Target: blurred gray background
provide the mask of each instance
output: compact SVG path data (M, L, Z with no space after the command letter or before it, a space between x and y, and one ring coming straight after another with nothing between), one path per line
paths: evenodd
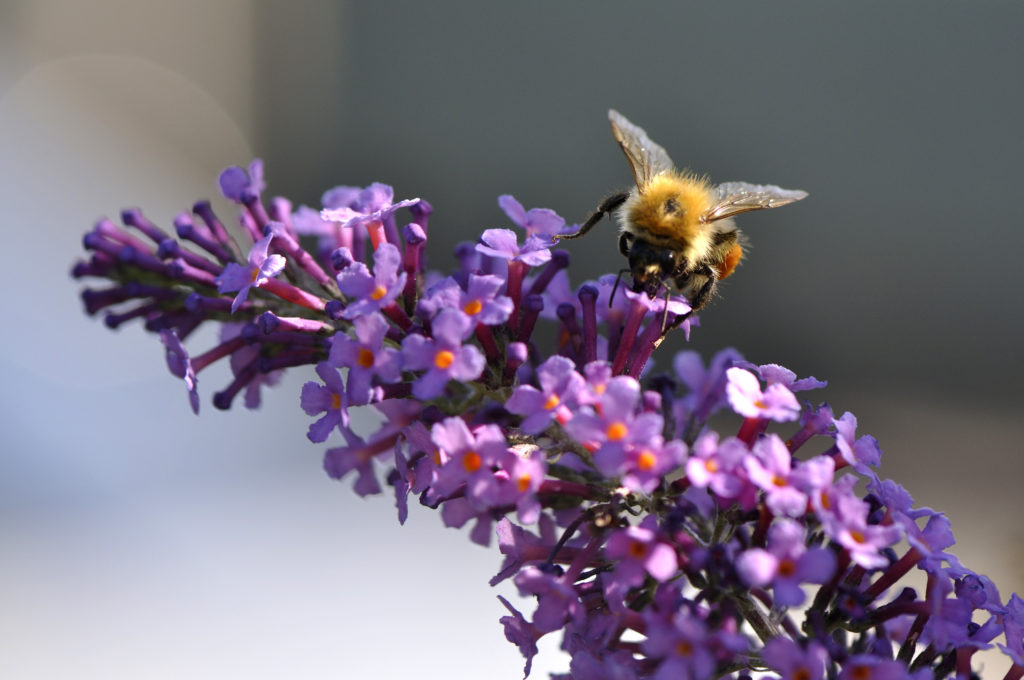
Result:
M854 414L885 451L883 472L907 486L920 504L948 511L965 564L996 579L1004 596L1024 589L1024 531L1018 502L1022 472L1022 311L1018 261L1024 253L1022 222L1024 7L1013 2L710 3L339 3L62 1L0 2L0 188L9 294L2 296L0 536L0 676L21 678L248 677L520 677L520 659L495 620L504 613L486 582L501 561L423 510L399 529L390 498L359 499L319 470L323 447L308 444L297 396L307 374L297 370L253 412L216 412L207 401L228 376L201 374L202 418L191 416L180 383L166 374L158 341L134 326L115 334L84 316L68 271L93 220L136 204L163 225L199 197L214 197L219 169L264 157L271 192L312 205L334 184L391 183L399 198L422 196L435 206L428 257L447 268L452 244L508 222L495 203L502 192L580 222L606 193L629 185L630 172L608 129L605 110L616 107L649 132L678 162L719 181L741 180L806 189L811 197L794 206L738 218L753 246L745 263L703 315L690 345L706 355L731 344L756 363L776 362L831 383L812 397ZM571 245L575 282L622 267L610 223ZM534 666L538 677L563 663L553 654ZM666 367L678 343L662 347L655 358Z

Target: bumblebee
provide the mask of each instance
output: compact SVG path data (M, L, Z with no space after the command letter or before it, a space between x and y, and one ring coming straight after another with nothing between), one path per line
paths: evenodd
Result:
M618 250L627 258L635 292L643 292L653 299L664 285L669 281L689 300L694 311L704 308L714 293L718 282L731 274L742 259L744 238L730 217L744 212L779 207L805 198L808 193L798 190L788 190L772 185L756 185L743 182L727 182L714 186L705 178L676 169L665 150L649 138L645 131L614 110L608 113L613 134L629 161L636 186L628 191L607 196L576 232L556 237L560 239L573 239L583 236L606 215L613 215L619 226Z

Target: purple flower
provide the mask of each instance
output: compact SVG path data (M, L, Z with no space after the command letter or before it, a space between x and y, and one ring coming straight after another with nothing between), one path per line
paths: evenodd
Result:
M513 311L512 299L498 293L504 285L503 279L492 275L479 275L470 273L465 292L451 276L434 285L425 297L418 302L417 311L420 316L427 319L433 318L441 309L450 308L459 309L475 323L492 326L506 322Z
M512 261L522 262L531 266L536 266L546 262L551 259L550 242L536 236L528 236L521 248L515 233L507 229L490 229L483 232L480 243L475 247L478 252L497 258Z
M794 641L784 637L776 637L766 642L762 653L762 657L768 667L780 674L781 680L824 680L826 664L830 661L828 653L822 645L816 641L811 640L805 649Z
M272 387L280 381L284 370L276 370L265 373L260 370L257 362L260 358L260 345L253 344L244 346L231 354L230 363L231 370L237 381L241 377L246 377L244 399L244 406L249 409L259 408L261 401L260 391L262 386ZM224 323L221 328L221 341L224 342L241 336L247 324L241 323Z
M324 195L323 203L326 207L321 212L321 218L327 221L339 223L344 228L352 228L363 225L380 224L392 219L395 212L402 208L414 205L420 202L420 198L403 200L393 204L393 187L379 183L373 183L353 197L351 193L353 187L338 187Z
M258 194L262 193L266 186L263 177L263 160L256 158L248 165L248 172L240 167L236 166L227 167L219 176L219 185L221 192L225 197L238 203L242 202L242 193L248 190Z
M998 645L1013 661L1017 666L1024 666L1024 599L1014 592L1007 604L1003 621L1005 645Z
M537 595L538 606L533 616L533 624L538 631L546 633L560 629L569 618L581 623L586 614L572 585L564 583L560 577L544 571L529 564L521 570L514 581L522 596Z
M354 339L340 333L332 337L329 364L348 369L347 394L350 405L367 404L371 398L371 386L375 378L384 383L392 383L400 380L401 360L400 353L397 349L383 346L383 341L389 327L388 322L378 313L374 312L369 314L357 317L353 321Z
M726 403L725 391L727 382L726 371L743 358L736 350L729 348L718 352L709 363L707 369L698 353L694 351L684 351L677 354L673 361L673 370L689 391L677 404L680 420L684 421L691 417L697 420L705 420Z
M853 489L856 480L851 475L840 479L829 488L812 497L818 516L827 535L848 551L852 560L867 570L886 566L890 561L881 552L884 548L897 542L904 534L898 525L881 525L868 523L869 506L854 494Z
M628 288L623 288L622 293L631 303L642 305L649 312L659 318L664 313L667 305L669 315L681 316L693 310L685 297L681 295L671 296L667 300L662 296L649 297L646 293L633 291Z
M627 450L634 445L641 446L661 436L663 421L660 415L648 412L634 413L640 402L640 384L629 376L616 376L609 381L606 388L599 398L595 409L588 408L581 411L566 424L566 430L589 450L595 451L594 462L604 475L617 476L625 469Z
M532 665L532 659L539 651L536 642L542 634L533 625L526 621L523 615L510 604L504 597L497 596L501 602L512 615L502 617L498 620L503 626L506 639L516 645L526 660L524 670L524 678L529 676Z
M834 420L836 431L836 445L841 455L846 462L856 467L870 466L877 467L881 461L881 451L876 439L868 434L855 439L857 420L852 413L846 412L838 419Z
M789 519L777 519L768 531L767 549L751 548L740 554L736 560L737 571L745 582L754 587L773 586L775 598L774 604L783 607L797 606L803 603L805 597L800 585L804 583L825 583L833 576L836 566L836 557L830 550L823 548L808 549L805 544L805 530L799 523Z
M554 355L537 368L537 378L541 388L525 385L518 386L505 405L510 412L524 416L522 427L523 431L529 434L536 434L545 430L552 421L556 419L563 425L571 419L573 410L579 406L578 396L585 384L585 379L575 369L575 363L564 357Z
M678 569L678 560L674 549L662 539L657 530L654 516L650 516L640 526L630 527L612 532L605 547L605 557L616 562L612 581L627 588L635 587L643 583L645 576L649 575L659 582L664 582L673 577Z
M402 257L397 247L388 243L383 243L374 252L374 268L372 276L363 262L353 262L337 275L338 286L342 293L355 298L344 310L342 318L352 319L379 311L392 303L403 290L407 276L406 272L401 271Z
M644 443L635 443L627 449L623 468L622 483L624 487L633 491L652 493L661 482L665 475L678 467L685 460L687 452L686 446L681 440L671 440L667 442L660 436L656 436Z
M248 267L244 267L233 262L227 264L221 274L215 280L219 293L238 291L231 305L231 312L234 313L247 298L250 289L254 286L258 287L270 278L274 277L284 269L286 262L283 256L276 254L268 256L269 245L273 235L269 234L253 244L248 257Z
M511 456L502 429L495 425L482 425L471 431L462 418L452 417L434 425L431 431L432 439L442 453L443 463L432 485L436 493L441 496L449 496L461 486L466 484L466 497L472 501L482 501L480 507L487 507L486 501L497 485L493 471L494 467L505 467Z
M736 365L749 370L765 381L766 385L780 384L794 392L823 388L827 386L827 381L821 381L811 377L798 380L794 372L778 364L765 364L758 366L744 360Z
M352 489L360 496L374 495L382 491L373 469L372 461L381 451L382 438L386 444L390 438L389 433L382 432L368 442L359 437L346 428L343 433L348 442L347 446L328 449L325 454L324 469L331 478L340 480L353 470L358 474Z
M546 457L540 449L535 447L527 451L520 446L509 450L514 454L505 460L500 471L495 476L498 483L491 505L497 507L511 505L516 507L518 519L524 524L532 524L538 521L542 508L537 494L547 474Z
M549 516L543 514L539 519L540 536L535 535L514 524L507 517L499 520L496 527L499 550L505 557L499 572L489 581L489 585L494 586L518 572L527 563L545 561L551 553L551 547L557 539L555 535L555 527Z
M174 331L165 329L160 332L161 341L166 346L166 360L168 368L173 375L183 379L187 388L190 405L194 413L198 415L199 409L199 397L197 391L197 378L186 349Z
M763 392L756 376L747 370L735 366L726 370L726 394L729 402L735 412L747 418L767 419L781 422L796 420L800 413L800 405L791 391L779 383L769 385Z
M929 678L933 676L928 668L922 669L927 673L923 675L916 674L912 677L906 666L900 661L884 659L867 654L852 656L844 662L837 680L905 680Z
M314 381L306 382L302 388L300 402L302 408L308 416L312 416L324 412L324 416L310 425L307 435L311 442L317 443L325 441L336 426L343 434L349 423L346 392L340 373L330 363L322 362L315 367L317 373L323 381L323 385Z
M744 462L748 477L752 482L762 489L765 495L765 502L774 514L792 517L798 517L804 514L808 501L808 495L795 484L791 476L792 457L787 447L778 435L773 433L756 441L751 454L745 458Z
M516 225L525 230L528 236L539 236L548 237L563 233L567 230L565 220L552 210L544 208L536 208L526 211L520 203L511 195L503 195L498 198L498 203L501 208Z
M650 612L645 617L648 621L648 637L643 643L643 649L650 657L662 659L657 671L652 677L656 680L672 680L676 679L695 680L714 677L716 662L714 652L714 634L708 631L706 624L700 619L681 609L665 620L660 613Z
M480 376L486 364L485 356L474 346L461 344L473 327L468 318L457 310L442 310L431 324L433 338L415 334L407 336L402 343L403 368L407 370L426 371L413 385L413 395L420 399L431 399L441 394L449 380L470 381Z
M720 499L724 501L738 500L743 508L753 508L756 504L756 489L747 478L743 462L749 454L746 444L732 436L720 442L717 432L709 431L698 438L691 450L690 456L686 462L686 475L691 484L699 488L708 488Z

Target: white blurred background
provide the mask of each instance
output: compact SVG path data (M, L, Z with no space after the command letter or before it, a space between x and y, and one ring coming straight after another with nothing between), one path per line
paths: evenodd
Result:
M962 561L995 579L1005 597L1024 588L1024 526L1017 503L1022 472L1022 311L1018 261L1024 249L1020 201L1022 8L1012 4L861 3L857 9L793 2L762 5L682 4L627 13L623 5L592 2L585 11L536 3L484 8L473 3L190 2L0 2L0 199L9 291L0 298L3 426L0 459L0 677L18 678L520 677L523 662L496 622L504 613L487 582L501 561L420 508L399 528L390 496L362 500L321 472L322 447L308 443L297 391L310 375L296 370L253 411L216 412L207 399L228 376L201 374L202 417L191 416L181 383L167 374L159 342L134 325L114 334L83 314L69 266L81 253L80 238L97 217L137 205L162 226L200 197L215 198L218 170L264 157L271 191L311 205L334 184L393 183L399 198L423 196L436 206L429 256L446 267L451 244L505 221L494 200L511 191L528 207L548 206L577 223L606 192L629 182L628 170L609 134L604 111L614 105L646 128L676 159L721 180L738 179L808 189L810 200L742 221L755 247L693 336L704 354L732 344L757 363L776 361L831 382L816 398L853 413L885 451L883 471L908 487L917 500L951 515ZM610 227L572 245L578 278L619 268ZM534 664L537 677L563 663L552 654ZM662 347L662 366L677 347Z

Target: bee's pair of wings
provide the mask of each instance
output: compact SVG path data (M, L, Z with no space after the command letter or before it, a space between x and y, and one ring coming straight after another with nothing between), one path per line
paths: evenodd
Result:
M708 223L745 212L783 206L806 197L808 193L798 190L786 190L774 185L756 185L743 182L725 182L716 187L716 200L712 207L701 216L701 221ZM674 165L664 148L651 140L643 129L631 122L615 110L609 110L609 118L614 136L626 155L631 167L637 187L641 190L657 175L674 170Z

